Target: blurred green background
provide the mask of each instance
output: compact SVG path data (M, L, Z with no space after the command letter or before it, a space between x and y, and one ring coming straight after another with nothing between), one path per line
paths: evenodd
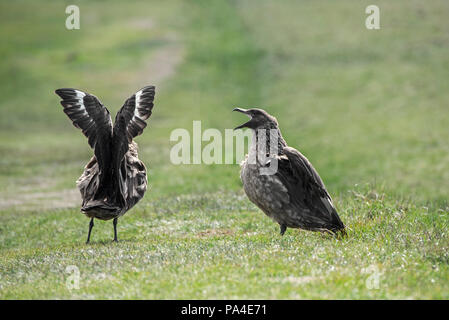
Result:
M449 130L449 33L447 1L363 1L355 0L323 1L244 1L21 1L0 1L0 222L0 297L13 298L99 298L335 298L448 297L448 250ZM258 106L277 117L286 142L304 153L315 166L335 199L342 219L353 229L352 238L339 242L315 234L290 230L284 238L278 237L276 226L245 198L240 182L238 165L174 165L169 162L170 132L178 127L192 131L192 120L201 120L203 128L231 129L246 120L230 111L236 106ZM154 112L143 135L137 138L141 158L148 167L150 188L142 202L119 222L119 239L128 239L115 246L101 240L112 238L112 224L98 223L93 232L94 244L90 248L83 245L88 221L78 213L80 200L74 183L92 154L83 135L74 128L63 112L54 90L61 87L74 87L96 95L114 115L128 97L147 84L157 85ZM376 262L391 281L378 291L365 288L365 276L360 270ZM75 292L67 290L63 279L65 266L72 261L81 267L85 286ZM365 8L372 3L380 7L381 30L365 29ZM80 6L81 30L67 30L65 7L71 4ZM297 262L311 259L316 248L322 246L325 256L307 264ZM289 280L310 277L311 270L324 272L313 281ZM135 258L113 260L120 252L134 252ZM100 284L91 279L97 274L106 274ZM157 260L145 260L152 251ZM342 272L333 274L330 264Z

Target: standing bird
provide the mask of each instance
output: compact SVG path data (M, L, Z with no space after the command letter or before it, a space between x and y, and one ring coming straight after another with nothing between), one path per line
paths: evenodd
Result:
M234 110L245 114L252 119L234 129L249 128L254 132L249 153L241 165L241 171L240 175L245 192L250 200L255 204L268 216L280 225L280 234L283 235L288 227L293 228L300 228L305 230L326 232L334 234L340 231L345 235L345 226L339 217L330 196L317 172L307 158L298 151L288 146L281 134L276 118L261 109L247 109L235 108ZM262 170L271 166L273 159L277 160L277 169L271 174L261 174ZM261 150L265 157L259 155Z
M72 121L75 127L79 128L87 138L90 146L94 151L94 155L85 167L84 171L76 183L81 193L82 199L81 212L91 219L86 243L89 243L92 229L94 225L94 218L105 220L113 219L114 233L114 241L117 241L117 220L138 202L143 196L147 188L146 166L138 158L138 148L133 138L141 134L146 126L146 121L152 113L155 90L155 86L146 86L126 100L124 104L117 114L113 126L108 109L94 96L79 90L68 88L58 89L54 92L62 98L61 104L65 110L63 110Z

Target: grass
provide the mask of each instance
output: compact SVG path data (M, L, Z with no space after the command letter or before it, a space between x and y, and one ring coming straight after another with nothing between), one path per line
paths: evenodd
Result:
M204 1L127 2L75 1L81 11L81 30L65 30L65 4L52 1L0 3L1 56L0 179L0 299L138 298L163 299L217 298L280 299L314 298L449 299L449 245L448 228L449 152L448 111L449 30L444 18L449 5L444 1L377 1L381 9L381 31L368 31L364 26L366 1L221 1L212 3ZM349 237L339 240L320 234L289 229L284 237L279 237L277 226L246 199L241 187L238 165L172 165L169 160L170 132L178 127L192 131L192 120L202 120L202 127L223 130L241 124L242 116L230 113L234 106L259 106L276 115L287 143L305 153L320 173L336 203L340 216L350 228ZM82 135L70 123L62 111L53 89L72 86L96 94L114 115L128 96L147 83L158 87L154 112L149 126L139 138L140 156L149 169L150 190L138 205L118 221L120 243L112 243L112 222L95 222L91 245L84 245L88 223L73 200L74 182L92 153ZM70 264L80 268L80 289L69 290L66 285ZM366 285L378 275L378 289Z

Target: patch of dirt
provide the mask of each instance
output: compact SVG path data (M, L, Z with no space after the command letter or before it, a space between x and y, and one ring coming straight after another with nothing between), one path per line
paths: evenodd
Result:
M196 234L200 237L206 237L219 236L230 235L234 233L233 231L225 229L211 229L203 231L202 231Z
M177 35L173 33L169 33L163 37L163 40L167 42L167 44L151 52L145 64L144 63L141 80L144 84L151 84L155 85L159 88L162 82L174 75L177 66L183 61L184 55L184 50L178 39ZM155 24L153 20L148 18L143 18L139 19L134 19L129 23L130 27L142 30L149 30L153 28Z
M152 19L146 18L142 18L140 19L134 19L128 24L133 28L143 30L147 30L152 29L154 25L154 21Z
M58 191L46 192L19 192L15 194L0 194L0 209L6 209L10 208L28 210L36 209L36 208L44 210L63 208L71 208L80 206L81 202L81 196L79 190L75 188L76 189L66 189Z
M177 67L184 59L184 50L182 46L174 42L158 49L153 52L146 63L143 67L142 77L141 81L145 84L153 84L159 89L163 86L163 82L174 75Z

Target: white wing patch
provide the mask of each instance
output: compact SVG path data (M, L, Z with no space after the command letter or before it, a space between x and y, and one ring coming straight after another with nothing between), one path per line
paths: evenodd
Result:
M79 109L83 111L83 115L88 115L87 111L84 105L84 100L83 100L86 95L85 93L78 90L74 90L76 94L76 98L78 99Z
M136 97L135 99L136 107L139 107L140 105L140 100L142 93L143 90L138 91L135 95Z
M145 120L144 117L145 119L144 115L139 113L139 109L141 106L140 101L141 103L141 96L143 92L143 90L139 90L135 95L135 105L134 116L132 117L136 117L142 120Z
M83 96L87 96L86 95L85 93L78 90L74 90L76 94L77 98L81 99L85 97Z

